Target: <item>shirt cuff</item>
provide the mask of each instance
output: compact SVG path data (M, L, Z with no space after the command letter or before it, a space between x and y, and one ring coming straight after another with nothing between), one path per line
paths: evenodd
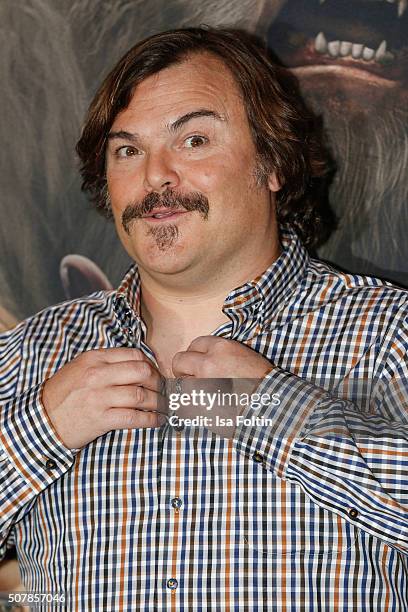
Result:
M274 366L252 395L250 404L238 419L233 442L236 451L261 464L267 469L274 472L279 477L284 478L295 443L305 432L309 418L320 401L329 395L326 391L293 374L284 371Z
M38 493L57 479L73 465L77 449L72 450L66 447L54 428L41 401L43 383L40 383L4 406L0 415L0 445L2 452L14 467L21 478L31 487L34 492Z

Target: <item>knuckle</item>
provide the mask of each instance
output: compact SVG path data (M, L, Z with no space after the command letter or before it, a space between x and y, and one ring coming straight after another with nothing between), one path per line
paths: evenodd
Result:
M172 361L172 369L175 374L179 369L181 364L181 353L176 353L173 358Z
M215 340L212 347L215 352L222 352L226 347L224 340L224 339L217 338L217 340Z
M146 412L143 416L144 424L143 422L144 427L154 427L156 426L158 421L158 417L156 413L150 412Z
M122 429L128 429L134 427L135 423L135 419L136 415L131 412L125 414L121 414L118 420L118 427Z
M184 351L179 351L181 352L176 353L174 357L174 359L178 365L182 364L184 361L188 360L189 356L189 353Z
M141 361L143 362L139 362L139 373L142 378L148 378L151 374L152 368L149 362L145 361Z
M142 403L144 399L144 390L142 387L138 386L137 385L134 389L134 401L138 404Z
M93 385L98 381L99 377L99 369L95 366L91 365L93 366L89 366L86 370L86 380L88 384L92 386Z
M94 361L95 357L94 358L95 351L91 350L86 350L88 351L85 351L77 357L77 359L82 361L86 364L91 363Z
M104 424L106 429L108 430L112 429L116 430L121 429L126 429L133 428L135 424L136 417L135 412L130 409L125 411L119 411L115 409L110 409L108 412L109 416L104 418Z
M203 375L205 378L209 378L212 377L213 373L213 369L212 362L209 360L207 359L203 361L202 370Z

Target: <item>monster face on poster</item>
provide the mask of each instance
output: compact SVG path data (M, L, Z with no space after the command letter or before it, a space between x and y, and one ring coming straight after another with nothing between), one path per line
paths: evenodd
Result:
M408 609L406 469L408 430L407 408L408 230L408 0L17 0L0 3L1 200L0 247L0 534L0 608L21 609L27 604L70 610L267 610Z

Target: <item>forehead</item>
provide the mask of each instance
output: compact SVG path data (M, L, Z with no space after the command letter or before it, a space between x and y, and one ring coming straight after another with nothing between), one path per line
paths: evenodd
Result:
M127 118L131 115L143 121L159 121L175 117L183 112L188 112L197 108L207 108L215 111L227 118L242 118L245 114L242 98L239 88L232 74L223 61L210 54L200 53L187 58L180 63L172 65L145 79L135 87L129 106L115 118L114 125L122 118Z

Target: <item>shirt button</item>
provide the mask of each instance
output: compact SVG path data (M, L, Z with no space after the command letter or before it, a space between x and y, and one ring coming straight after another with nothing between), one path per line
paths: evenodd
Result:
M182 422L178 421L177 424L173 424L173 428L176 432L180 432L183 431L185 426L184 425Z
M173 578L169 578L167 582L167 588L171 589L169 590L173 590L177 589L178 585L178 583L177 579Z
M49 470L55 469L57 466L56 462L55 461L51 459L47 459L46 463L45 464L46 469Z
M171 500L171 504L173 508L178 509L182 506L182 500L178 497L176 497Z
M262 463L264 460L263 455L261 453L257 452L255 452L252 457L253 460L258 463Z
M348 512L348 516L352 519L358 518L357 517L358 515L358 511L354 508L350 508Z

